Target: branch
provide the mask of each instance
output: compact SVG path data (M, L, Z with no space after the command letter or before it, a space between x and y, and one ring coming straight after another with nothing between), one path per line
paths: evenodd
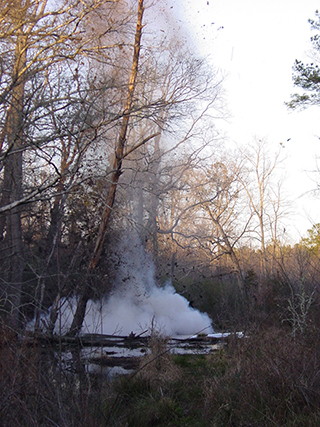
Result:
M151 135L146 138L141 142L136 145L130 149L123 155L122 159L126 158L129 155L137 149L144 145L146 143L150 140L157 136L161 134L161 132L158 132Z
M0 213L3 213L13 209L16 207L26 203L30 203L35 201L34 198L36 195L40 194L47 189L54 186L58 181L61 178L59 177L54 180L54 181L43 187L41 187L24 197L7 205L0 208Z

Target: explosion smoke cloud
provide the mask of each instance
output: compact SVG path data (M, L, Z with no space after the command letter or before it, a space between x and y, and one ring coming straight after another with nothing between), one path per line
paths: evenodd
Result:
M83 327L81 333L96 333L126 335L133 333L138 334L148 329L153 325L165 335L192 335L201 331L212 333L211 321L208 315L190 307L187 299L176 293L172 285L168 283L163 287L157 287L155 280L155 270L151 257L144 248L138 236L130 235L121 241L111 258L116 270L114 292L109 296L99 301L89 301ZM76 298L61 301L60 318L57 322L55 332L66 333L70 327L76 304Z

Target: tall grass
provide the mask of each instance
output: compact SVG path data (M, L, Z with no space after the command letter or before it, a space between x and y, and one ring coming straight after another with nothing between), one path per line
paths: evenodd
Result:
M289 302L284 300L276 322L254 322L247 329L245 339L231 334L227 346L217 352L206 355L175 355L168 352L167 341L159 333L153 333L149 345L149 351L142 360L138 369L129 375L108 378L100 374L89 374L83 368L81 359L77 360L75 350L74 363L69 370L63 369L59 357L48 345L45 349L37 342L28 343L20 340L7 329L3 327L0 334L0 427L54 426L69 427L96 427L100 426L135 427L162 426L267 427L271 426L288 427L315 427L320 425L320 330L317 324L317 306L315 302L302 311L303 328L296 328L296 322L290 317L299 315L300 299L297 299L296 311L290 310ZM283 315L283 309L286 305L289 309Z

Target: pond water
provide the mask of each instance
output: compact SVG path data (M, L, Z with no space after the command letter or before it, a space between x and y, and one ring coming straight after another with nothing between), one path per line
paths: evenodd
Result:
M144 356L150 352L150 337L132 337L93 335L88 335L82 336L82 340L83 345L80 349L80 358L86 372L92 374L100 374L108 376L129 373L138 367ZM186 355L198 355L209 354L222 349L227 344L227 340L230 335L229 333L216 333L212 334L187 336L180 335L167 338L164 350L173 354ZM69 371L74 363L74 354L71 350L63 351L62 358L63 368ZM237 333L236 336L243 337L243 333Z

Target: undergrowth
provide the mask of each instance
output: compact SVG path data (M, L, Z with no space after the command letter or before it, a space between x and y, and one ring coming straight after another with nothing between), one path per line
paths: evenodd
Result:
M164 370L157 376L155 368L151 368L151 374L138 375L131 379L122 378L117 381L117 389L124 398L117 408L117 413L122 415L123 424L119 424L116 413L113 425L142 426L168 426L263 427L275 426L288 427L315 427L320 425L320 342L315 332L312 336L293 336L282 330L272 328L268 330L255 330L245 338L231 337L227 347L219 352L208 355L171 355L167 353L168 359ZM170 373L172 368L175 372L174 376ZM168 362L173 366L168 370Z
M109 378L97 375L89 375L81 370L81 366L75 366L73 373L60 370L57 361L48 356L50 352L37 345L23 345L6 331L2 331L0 353L0 426L59 426L63 427L84 426L89 427L104 426L135 427L162 426L267 427L271 426L292 427L315 427L320 425L320 338L318 330L313 329L301 334L292 334L284 328L261 328L249 331L244 339L231 335L227 346L217 352L207 355L174 355L168 351L166 339L155 333L149 344L150 351L141 361L139 368L133 374Z

